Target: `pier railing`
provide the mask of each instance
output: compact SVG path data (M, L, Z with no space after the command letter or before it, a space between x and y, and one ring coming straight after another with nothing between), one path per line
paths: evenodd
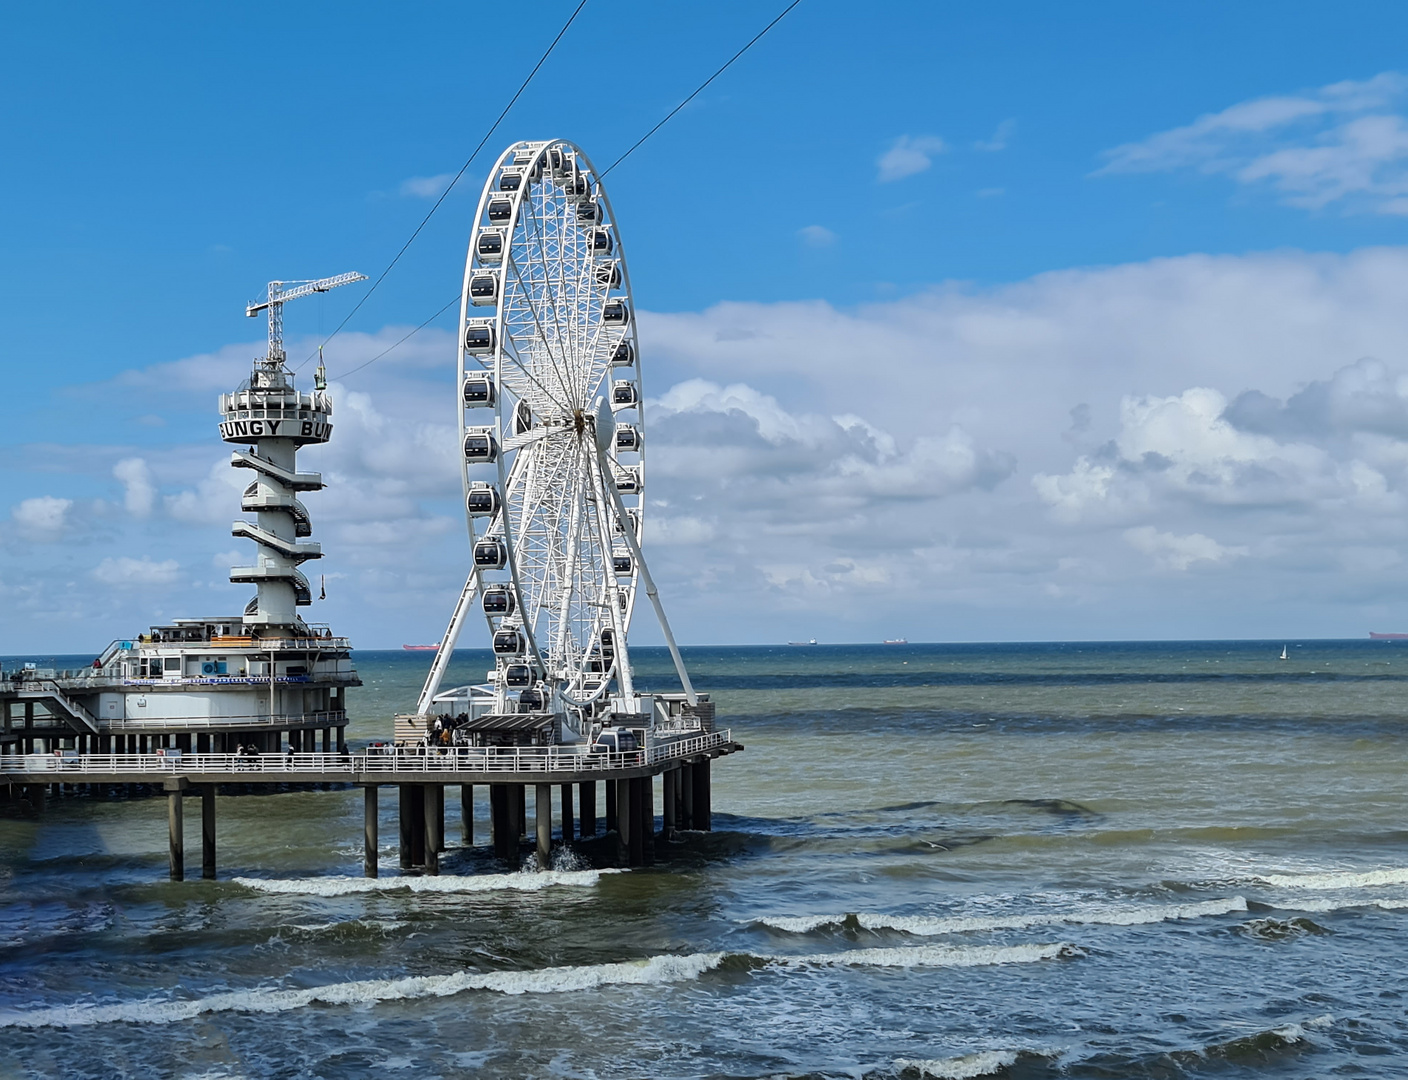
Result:
M149 774L154 776L247 773L251 775L305 773L316 779L354 779L366 773L497 773L592 772L635 769L698 756L731 744L730 730L652 744L640 750L621 753L591 753L587 747L506 747L388 748L360 753L193 754L170 751L145 754L75 754L67 751L52 754L0 755L0 775L44 775L45 782L80 781L84 775Z

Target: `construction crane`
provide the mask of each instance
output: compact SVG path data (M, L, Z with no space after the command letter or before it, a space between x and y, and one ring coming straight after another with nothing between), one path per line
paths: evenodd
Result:
M246 313L248 317L254 317L264 310L268 310L269 336L268 355L257 362L267 370L276 371L283 367L285 359L282 331L282 306L285 302L315 293L322 293L339 286L368 279L366 275L352 272L316 280L284 282L276 281L268 283L268 300L247 305Z

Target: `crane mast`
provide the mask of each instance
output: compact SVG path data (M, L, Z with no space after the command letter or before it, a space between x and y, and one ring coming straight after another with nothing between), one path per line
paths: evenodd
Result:
M282 307L285 302L315 293L325 292L342 285L367 280L367 275L351 272L316 280L287 282L275 281L268 283L268 300L247 305L246 313L248 317L254 317L267 308L269 331L267 356L257 362L268 371L278 371L283 365L286 357L283 347L283 332Z

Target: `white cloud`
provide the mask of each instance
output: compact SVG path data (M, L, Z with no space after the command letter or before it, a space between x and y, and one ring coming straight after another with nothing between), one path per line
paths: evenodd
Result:
M68 524L68 513L74 504L73 500L46 495L23 500L12 509L11 516L20 534L27 539L43 541L57 539Z
M1297 95L1257 98L1199 118L1192 122L1107 151L1101 174L1187 170L1226 175L1244 185L1268 185L1286 205L1318 210L1338 202L1347 208L1399 215L1408 213L1408 126L1401 111L1408 96L1408 78L1392 71L1361 82L1339 82Z
M145 460L137 457L123 459L113 466L113 476L124 484L124 505L128 512L138 517L146 517L150 515L155 503L157 491L152 479L151 472Z
M1008 118L999 123L991 137L986 140L979 140L974 142L974 148L982 152L998 152L1006 149L1016 128L1016 119Z
M455 178L455 174L445 173L431 176L413 177L404 180L399 187L399 194L406 197L429 199L436 199L444 192L446 188Z
M805 245L815 248L821 248L833 245L837 238L834 232L820 225L813 224L803 227L796 233Z
M824 303L725 303L698 313L640 313L647 400L646 551L677 630L685 641L907 636L911 639L1219 635L1356 632L1408 603L1395 573L1408 544L1408 317L1408 249L1370 249L1347 255L1197 256L1050 274L995 288L940 287L900 300L840 309ZM333 390L335 431L331 444L301 451L300 468L323 473L328 489L303 497L326 558L308 571L346 577L312 613L371 647L436 637L467 571L454 430L453 338L430 331ZM94 593L113 605L113 635L156 618L141 590L102 590L67 566L91 567L98 529L107 551L176 560L210 578L198 604L168 611L239 610L249 592L217 580L253 548L227 535L249 473L228 466L228 449L213 439L204 445L145 448L50 446L8 451L7 466L72 485L41 488L68 499L54 544L0 566L7 584L24 568L32 605L76 642L90 631ZM216 386L186 362L123 376L92 394L140 396L146 411L155 384L172 417L213 406L212 393L245 378L253 349L236 346L210 355L231 368ZM154 525L79 501L121 461L141 456L166 519ZM339 337L334 374L382 350L405 330Z
M877 161L879 182L892 182L925 171L931 167L933 157L947 149L943 139L935 136L923 136L911 137L906 135L897 138L892 146Z
M1124 531L1124 538L1135 549L1151 556L1161 568L1182 572L1197 562L1219 562L1249 553L1246 547L1227 547L1200 533L1181 536L1168 532L1160 532L1152 526L1140 526Z
M131 588L174 584L179 576L180 567L175 559L156 561L146 557L138 558L122 556L105 558L89 572L91 577L103 584L116 588Z

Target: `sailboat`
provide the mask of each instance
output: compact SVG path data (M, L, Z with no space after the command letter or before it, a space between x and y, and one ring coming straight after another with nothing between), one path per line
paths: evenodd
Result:
M1283 644L1283 649L1280 655L1279 659L1283 660L1287 660L1288 658L1287 646Z

